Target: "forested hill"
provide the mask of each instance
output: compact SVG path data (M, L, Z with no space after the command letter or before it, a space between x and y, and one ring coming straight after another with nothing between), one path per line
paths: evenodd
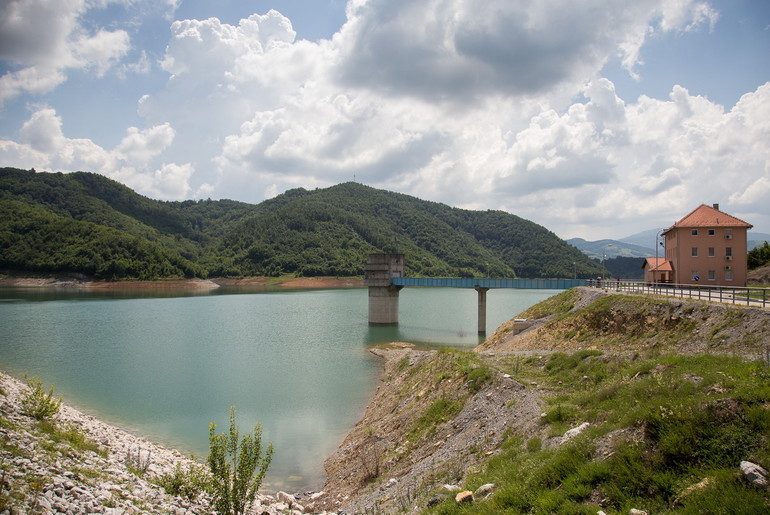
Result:
M407 273L414 276L571 277L593 277L601 273L599 265L543 227L502 211L469 211L353 183L313 190L295 189L256 205L226 200L165 202L149 199L110 179L91 173L40 173L10 168L0 168L0 268L20 273L79 273L99 279L152 279L177 277L262 276L361 276L369 252L400 252L406 254Z

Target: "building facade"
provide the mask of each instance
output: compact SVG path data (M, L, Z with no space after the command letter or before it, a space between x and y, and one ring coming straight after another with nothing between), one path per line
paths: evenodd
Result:
M681 284L732 286L745 286L747 278L747 232L753 225L719 210L719 205L708 206L704 203L662 233L665 239L665 265L661 262L658 267L670 268L670 282Z

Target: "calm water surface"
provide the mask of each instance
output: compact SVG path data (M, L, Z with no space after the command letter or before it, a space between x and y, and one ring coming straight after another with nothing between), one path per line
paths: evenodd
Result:
M186 453L204 457L208 454L208 423L214 420L222 431L228 425L228 406L235 406L241 431L250 431L256 421L263 425L263 439L273 442L276 451L266 486L275 489L320 488L323 480L323 460L332 453L361 414L374 387L380 362L367 351L375 342L406 341L429 346L474 347L479 341L476 324L476 291L444 288L410 288L400 291L400 324L396 327L369 327L367 320L367 293L365 289L236 294L223 289L195 296L133 298L82 293L0 289L0 367L18 377L28 374L56 386L57 395L88 413ZM489 331L533 304L558 292L551 290L489 290L487 321Z

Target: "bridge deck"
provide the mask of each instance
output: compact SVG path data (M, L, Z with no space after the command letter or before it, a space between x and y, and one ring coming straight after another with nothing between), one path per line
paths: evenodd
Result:
M569 289L573 287L586 285L586 280L578 279L506 279L484 278L427 278L397 277L392 279L392 284L398 286L444 287L465 288L473 288L477 287L490 288L546 289Z

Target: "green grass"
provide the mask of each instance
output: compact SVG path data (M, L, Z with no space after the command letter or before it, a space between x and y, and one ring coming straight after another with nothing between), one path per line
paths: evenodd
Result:
M73 425L66 425L62 427L51 421L47 420L38 421L38 429L48 437L48 443L42 445L50 452L57 452L61 450L60 446L65 445L79 452L92 452L106 458L107 451L91 440L80 430Z
M568 312L573 308L577 298L577 292L574 288L554 296L531 307L519 314L517 318L534 319L538 319L553 314L564 314Z
M422 437L431 436L437 431L438 426L450 420L462 410L463 405L459 401L445 398L441 398L433 402L421 416L417 420L409 432L407 438L408 440L413 442L418 440Z
M465 380L465 385L470 393L476 393L482 389L486 383L492 380L494 372L480 357L477 353L465 351L460 351L448 348L443 348L439 350L439 356L445 359L439 361L446 366L446 370L440 377L447 379L458 376Z
M627 513L632 507L654 513L761 513L770 510L770 493L752 487L739 474L739 461L750 460L767 468L770 464L770 371L765 364L730 357L702 356L665 356L658 358L608 357L594 351L555 355L539 359L533 357L518 363L520 379L527 378L554 389L543 422L555 436L583 422L590 422L589 430L559 446L545 446L539 440L513 435L482 471L467 478L465 488L472 490L484 483L496 483L496 493L488 500L460 508L451 500L426 511L430 513L595 513L600 509L608 513Z

